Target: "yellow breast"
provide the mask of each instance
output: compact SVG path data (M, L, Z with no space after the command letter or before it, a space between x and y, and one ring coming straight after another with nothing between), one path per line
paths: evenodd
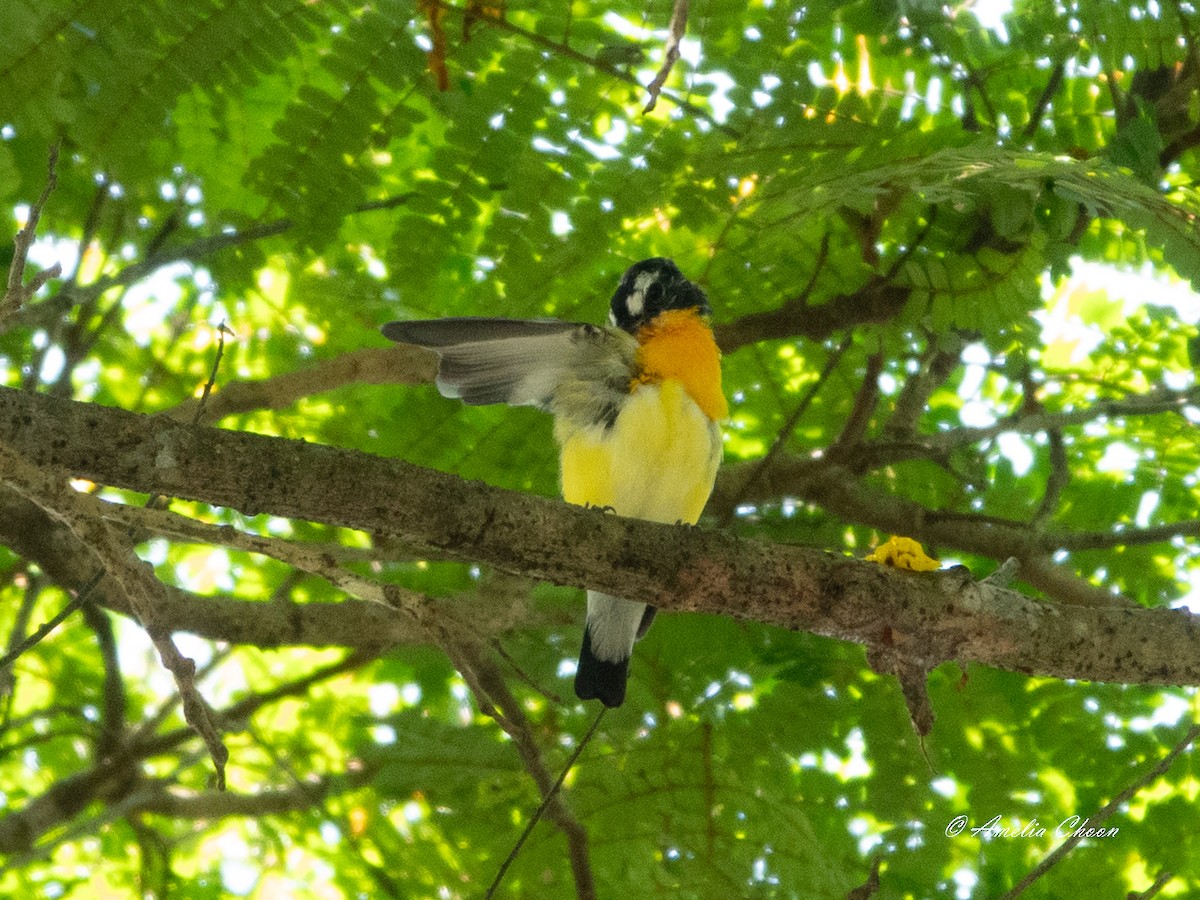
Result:
M667 523L697 521L710 495L721 456L721 437L716 422L728 413L720 382L719 352L705 323L692 311L672 311L658 316L649 333L639 334L638 375L631 386L631 393L610 427L599 425L582 428L561 419L555 425L561 448L563 498L572 503L612 508L617 514Z

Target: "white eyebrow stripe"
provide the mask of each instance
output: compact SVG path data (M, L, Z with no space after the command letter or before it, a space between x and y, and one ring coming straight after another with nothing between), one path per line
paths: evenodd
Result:
M642 272L635 278L633 289L626 298L625 302L626 308L631 317L635 318L641 315L644 309L644 295L649 286L659 280L656 272Z

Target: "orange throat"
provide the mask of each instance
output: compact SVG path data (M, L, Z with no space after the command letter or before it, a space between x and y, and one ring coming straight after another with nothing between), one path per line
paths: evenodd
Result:
M721 387L720 354L709 326L694 309L664 311L638 332L639 349L637 359L639 372L634 384L651 384L666 381L677 381L706 416L713 421L723 420L728 414L728 406Z

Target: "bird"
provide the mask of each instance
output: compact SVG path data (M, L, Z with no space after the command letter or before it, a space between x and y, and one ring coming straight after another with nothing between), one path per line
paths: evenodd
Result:
M389 322L380 329L388 339L433 350L439 356L436 385L442 395L472 405L493 404L530 405L551 413L559 452L562 496L568 503L605 509L618 515L669 524L696 524L711 493L723 451L720 424L729 414L721 383L721 355L710 326L711 309L705 291L684 276L673 260L657 257L637 262L624 272L611 298L607 326L548 319L529 320L471 317ZM591 590L587 592L587 616L573 688L581 700L597 699L608 708L624 703L632 648L653 622L656 607Z

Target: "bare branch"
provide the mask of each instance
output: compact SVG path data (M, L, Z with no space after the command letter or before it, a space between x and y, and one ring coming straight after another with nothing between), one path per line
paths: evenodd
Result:
M947 449L982 442L1006 433L1030 434L1084 424L1106 418L1167 413L1183 414L1186 407L1200 403L1200 386L1182 390L1158 389L1141 394L1133 394L1119 398L1097 400L1084 408L1051 412L1028 413L1020 411L987 427L965 427L922 437L921 441L930 448Z
M1039 602L995 586L965 581L960 573L906 573L811 549L739 539L705 530L627 519L461 479L399 461L321 445L177 424L164 419L0 388L0 439L34 465L57 466L99 483L181 497L257 514L263 512L352 528L388 531L404 541L516 574L593 589L675 610L712 612L869 644L879 644L888 628L901 654L910 651L925 659L958 659L1054 677L1148 684L1200 684L1200 622L1183 611L1129 607L1066 608ZM873 503L885 518L898 515L891 498L874 494L854 498L854 504ZM825 491L831 497L856 486L827 468ZM1012 545L1021 562L1028 581L1027 545L1012 534L995 543ZM949 522L934 531L951 543L962 525Z
M1030 115L1030 119L1023 130L1023 137L1028 140L1035 136L1044 116L1061 85L1065 74L1065 62L1059 61L1052 70L1051 74Z
M853 339L848 335L835 351L830 355L818 377L811 385L777 435L768 451L755 465L741 487L743 495L754 487L757 480L772 464L795 429L799 421L851 345ZM736 499L726 506L721 525L728 525L741 501Z
M293 788L266 790L251 794L227 792L208 792L189 794L169 790L166 783L155 783L129 797L123 807L126 814L151 813L192 821L203 819L207 820L240 816L259 817L303 810L319 805L328 797L354 790L369 784L375 774L370 766L360 765L343 773L305 782Z
M338 545L312 544L247 533L230 526L205 523L166 510L138 507L106 501L89 496L84 502L89 503L95 515L127 527L194 543L225 546L251 553L259 554L285 562L304 572L324 579L337 588L361 599L388 606L383 583L355 575L336 564L342 556L361 556L368 559L380 557L377 553L357 554L351 549ZM403 592L415 601L420 598L410 592Z
M909 436L916 432L917 423L927 407L930 395L950 376L961 361L962 348L965 342L958 333L933 340L921 359L919 369L906 380L895 401L892 413L883 426L883 432L890 436Z
M225 766L229 754L221 739L212 710L199 692L195 683L196 667L194 661L180 652L168 632L157 628L147 628L148 633L158 652L163 665L174 677L182 702L185 721L202 737L214 764L217 790L225 791Z
M1149 888L1141 892L1132 892L1127 895L1127 900L1149 900L1159 894L1166 884L1174 878L1174 873L1170 871L1163 871Z
M1047 872L1088 835L1083 832L1100 828L1120 806L1128 801L1140 791L1166 774L1178 756L1186 750L1200 735L1200 725L1193 725L1188 731L1164 758L1141 778L1122 791L1097 812L1094 817L1089 817L1084 826L1075 830L1067 840L1048 855L1013 888L1001 896L1001 900L1012 900L1020 895Z
M883 370L884 354L880 351L872 354L868 357L860 388L856 395L854 404L841 431L828 449L828 456L838 459L859 445L868 428L880 396L879 378Z
M1071 551L1114 548L1112 547L1143 545L1166 542L1179 537L1200 537L1200 519L1187 520L1142 528L1118 527L1110 532L1047 533L1044 537L1044 545L1047 550L1061 549Z
M99 758L92 768L66 777L18 810L7 811L0 819L0 853L28 853L40 836L70 821L97 797L104 796L109 803L100 819L85 821L33 852L41 856L66 836L91 833L101 822L140 811L185 817L206 808L211 816L266 813L274 804L283 804L285 810L304 807L287 805L298 800L289 793L271 792L263 799L228 793L180 794L166 792L166 784L159 783L146 790L137 773L143 761L170 752L196 735L189 726L157 735L152 728L142 728L132 734L118 754ZM283 698L306 694L313 685L353 670L376 658L373 653L353 652L340 661L260 693L249 695L221 711L218 716L223 722L242 723L260 709ZM356 785L359 770L327 779L335 787L348 777ZM318 783L312 786L318 796L325 796ZM25 862L9 858L10 867Z
M1049 470L1043 495L1037 509L1031 518L1031 525L1040 529L1058 510L1062 492L1070 480L1070 471L1064 439L1061 430L1051 429L1046 432L1049 454Z
M104 276L85 286L67 284L53 297L26 310L22 315L8 318L0 317L0 334L18 324L29 325L47 324L77 304L93 299L113 288L132 285L163 266L176 261L197 262L216 253L281 234L291 229L295 223L289 218L281 218L270 222L240 230L224 230L197 238L189 243L168 247L155 246L143 259L125 266L112 275ZM360 204L353 209L354 214L397 207L406 204L415 195L411 192Z
M880 882L879 875L881 864L884 859L883 853L879 853L873 857L869 874L866 882L850 891L847 895L846 900L869 900L880 890Z
M82 614L85 622L95 635L103 669L102 696L100 730L96 737L94 757L99 760L119 751L124 739L127 696L120 666L116 634L109 614L93 602L83 605Z
M729 354L745 345L768 339L802 337L814 340L823 340L854 325L888 321L901 311L911 294L910 289L892 284L879 275L855 291L839 294L818 305L810 306L795 298L788 299L776 309L747 314L732 322L715 324L713 330L722 351Z
M655 108L660 94L680 54L680 43L685 33L688 15L689 0L675 0L668 30L668 35L664 50L663 62L658 72L647 88L649 98L643 110L643 114L647 114Z
M287 591L270 603L253 602L217 596L200 596L164 583L158 611L173 629L212 639L267 648L285 646L343 647L374 651L387 647L428 642L426 633L410 616L397 614L395 610L377 602L348 599L332 602L292 602ZM62 522L51 517L39 507L7 489L0 489L0 542L39 565L54 582L71 589L81 589L95 569L88 549ZM150 518L152 512L113 504L102 508L107 516L129 513L129 519L117 518L128 527L149 527L188 540L235 546L236 542L228 537L232 527L208 525L161 511ZM97 602L124 615L135 616L126 596L111 578L106 577L95 592ZM506 609L496 609L495 631L512 619ZM421 603L433 607L427 615L437 615L441 603L422 598ZM350 550L343 547L334 558L345 559Z
M511 738L525 768L537 786L543 799L500 868L485 896L492 896L532 830L545 813L566 836L571 867L579 900L595 900L596 892L585 828L569 810L559 793L563 781L590 740L603 716L601 712L555 781L551 777L529 721L520 703L509 689L500 670L468 627L457 627L453 624L438 623L439 642L470 686L482 710L494 719Z
M520 27L501 17L490 17L480 20L490 27L516 35L533 44L564 58L579 62L640 89L642 86L633 75L617 67L578 51L563 42L558 42L532 31ZM718 121L706 110L664 89L660 95L692 116L733 137L742 137L737 129ZM460 14L465 11L460 7L444 0L434 0L448 10Z
M71 601L33 633L24 639L0 658L0 674L12 665L19 656L36 645L51 633L54 629L88 601L93 591L105 574L104 570L100 570L93 577L77 594Z
M234 336L234 332L227 325L223 319L217 327L218 344L208 379L203 388L201 396L198 401L195 413L192 420L192 424L199 424L202 420L209 398L215 385L225 347L225 339L227 335Z
M197 412L201 401L195 398L185 400L166 413L173 418L186 422L200 415L200 421L210 423L235 414L264 409L278 410L287 408L302 398L350 384L414 384L432 382L436 372L436 357L427 351L405 345L395 345L384 348L369 348L345 353L307 368L255 381L237 381L226 384L212 394L202 414Z
M24 284L24 272L29 251L35 238L37 225L50 195L58 185L56 169L61 145L55 144L50 150L46 185L37 201L30 206L26 224L16 235L12 262L9 271L6 291L0 303L0 321L5 320L20 308L50 279L61 275L61 265L56 263L46 270L33 275L28 284Z
M229 755L216 730L211 711L194 685L195 664L179 652L170 636L170 626L162 621L159 612L163 588L148 565L137 559L129 545L123 544L105 524L86 509L78 493L71 489L53 466L41 467L31 465L4 446L0 446L0 475L16 490L63 521L120 587L157 648L164 665L174 677L182 699L186 721L203 737L214 762L218 786L224 789L224 767Z

